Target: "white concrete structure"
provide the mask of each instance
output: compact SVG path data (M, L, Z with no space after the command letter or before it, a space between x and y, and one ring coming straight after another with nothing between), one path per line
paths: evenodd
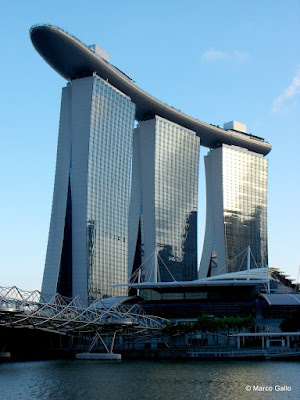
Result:
M76 355L76 359L83 360L93 360L112 361L121 361L122 357L121 354L113 353L77 353Z
M95 44L88 46L94 53L102 58L106 61L108 62L110 61L110 57L108 53L103 50L103 49L96 44Z
M231 121L227 123L224 123L223 126L224 130L231 130L245 133L247 132L246 125L246 124L239 122L235 121Z

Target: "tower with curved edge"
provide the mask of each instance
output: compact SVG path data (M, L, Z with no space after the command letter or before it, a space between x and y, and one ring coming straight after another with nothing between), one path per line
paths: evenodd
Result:
M268 264L267 237L267 177L268 161L261 155L236 147L223 145L219 148L213 149L205 158L207 208L206 206L206 226L204 243L199 273L199 278L204 278L232 272L236 272L247 269L246 249L249 245L252 253L250 268L265 268Z
M135 131L134 146L133 172L129 226L130 237L129 244L129 259L128 264L134 269L143 264L142 274L143 281L173 281L188 281L197 279L197 216L198 180L200 139L195 133L160 117L157 116L153 119L141 122ZM142 245L142 254L138 256Z
M121 282L126 283L128 274L128 228L133 130L135 110L135 106L127 96L117 90L101 78L94 74L93 76L74 80L63 89L62 98L53 203L45 267L42 288L42 295L47 298L57 292L68 297L80 296L84 301L89 302L104 296L119 296L126 295L125 288L112 288L113 284Z

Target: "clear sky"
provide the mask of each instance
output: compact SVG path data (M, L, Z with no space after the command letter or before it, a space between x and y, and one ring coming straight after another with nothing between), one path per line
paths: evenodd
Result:
M225 122L236 120L247 124L247 131L264 138L274 146L269 156L268 218L269 264L282 269L296 279L300 262L300 134L300 0L254 0L250 1L224 0L160 0L104 1L54 0L46 2L38 0L16 1L1 1L0 28L1 51L0 74L0 122L1 144L0 170L1 182L0 211L0 286L16 285L24 289L40 289L48 236L54 178L61 90L66 82L36 53L29 39L29 29L33 24L50 23L63 28L87 44L96 43L110 54L111 62L132 77L140 87L161 100L200 120L220 126ZM201 182L199 206L199 247L201 250L205 218L204 165L201 159Z

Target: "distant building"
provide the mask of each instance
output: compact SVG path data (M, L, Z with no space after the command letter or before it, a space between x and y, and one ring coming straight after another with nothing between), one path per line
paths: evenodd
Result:
M224 145L212 150L205 158L207 205L206 226L203 250L199 274L200 278L222 274L228 272L235 272L246 269L247 262L246 249L249 245L253 256L251 259L251 268L265 268L268 264L267 239L267 173L268 161L260 155L241 148Z

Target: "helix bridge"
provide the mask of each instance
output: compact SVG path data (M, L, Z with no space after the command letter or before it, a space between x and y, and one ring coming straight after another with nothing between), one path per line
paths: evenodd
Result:
M47 302L38 290L30 291L22 290L14 286L15 287L0 287L0 327L37 329L60 334L95 334L99 337L102 334L110 334L115 336L117 334L127 334L137 336L146 336L160 334L168 320L154 316L147 315L144 311L141 306L135 303L127 304L125 302L128 298L109 298L95 301L87 306L80 297L70 298L56 294Z

